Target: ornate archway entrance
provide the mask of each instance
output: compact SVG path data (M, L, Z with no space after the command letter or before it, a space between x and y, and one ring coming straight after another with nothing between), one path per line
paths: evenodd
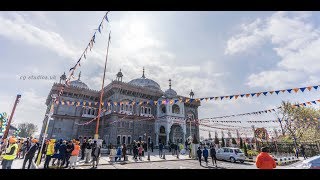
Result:
M157 142L164 144L166 144L166 134L165 127L163 126L161 126L159 132L159 141Z
M182 127L178 124L173 124L171 127L169 137L170 141L174 143L183 143L184 135Z

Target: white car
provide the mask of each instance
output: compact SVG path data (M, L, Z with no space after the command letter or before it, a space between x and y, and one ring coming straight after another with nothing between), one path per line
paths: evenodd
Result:
M315 156L307 159L301 162L294 164L296 165L292 168L297 169L320 169L320 155L316 156Z
M243 163L246 158L246 157L242 151L238 148L225 147L218 149L218 151L216 153L216 157L218 160L222 160L231 161L233 163L237 161L240 161L238 162Z

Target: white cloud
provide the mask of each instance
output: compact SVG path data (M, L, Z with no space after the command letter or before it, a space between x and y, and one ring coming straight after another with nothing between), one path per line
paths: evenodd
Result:
M264 40L268 40L274 46L273 50L280 57L280 61L276 64L278 65L272 69L253 74L249 76L247 84L251 87L282 87L299 82L308 81L311 77L320 72L320 62L317 54L320 50L320 28L315 25L311 20L312 13L308 12L278 12L263 20L258 19L253 22L246 25L242 25L242 32L230 38L225 52L228 54L242 53L247 51L251 51L253 47L260 47L265 42L269 42Z
M42 29L35 25L29 22L21 15L17 13L13 13L11 18L7 18L4 16L0 16L0 35L13 40L18 40L20 44L20 42L24 42L33 45L44 47L56 53L61 56L74 59L78 55L76 48L71 44L65 41L63 37L59 34L55 32L48 30Z
M15 125L27 122L36 124L38 127L38 131L40 131L42 126L42 122L45 114L46 109L45 100L46 102L46 97L41 96L37 95L37 93L34 89L30 89L20 94L22 95L22 96L16 108L12 122L14 126ZM4 96L0 96L1 101L0 102L0 109L10 115L16 97L7 95L8 96L2 95Z
M304 79L305 77L303 73L301 73L294 71L288 71L276 70L274 71L265 71L261 72L258 74L252 74L248 77L248 81L247 85L250 87L261 87L274 89L278 89L282 87L289 87L296 82Z

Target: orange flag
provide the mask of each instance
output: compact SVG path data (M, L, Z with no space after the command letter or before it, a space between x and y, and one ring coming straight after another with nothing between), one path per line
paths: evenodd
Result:
M312 86L307 87L308 90L310 91L312 88Z
M293 89L296 94L299 90L299 88L295 88Z
M281 92L285 92L287 90L281 90Z
M237 99L239 95L235 95L235 99Z
M307 102L307 104L311 105L311 102Z
M250 95L251 94L246 94L246 97L249 97Z
M273 94L274 91L271 91L268 93Z
M225 96L226 99L230 97L229 96Z
M320 100L318 100L316 101L320 102Z
M258 98L261 93L260 91L258 94L257 92L257 96Z

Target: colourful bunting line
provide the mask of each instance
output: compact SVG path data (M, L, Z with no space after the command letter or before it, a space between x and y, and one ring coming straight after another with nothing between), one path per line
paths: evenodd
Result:
M292 93L292 91L296 93L300 91L303 92L307 89L310 91L313 89L317 90L320 85L315 85L313 86L309 86L297 88L293 88L278 90L266 91L262 92L248 93L233 95L222 96L212 97L208 97L196 98L196 100L201 101L206 100L207 102L209 98L209 100L216 99L214 100L221 99L219 100L227 99L231 100L234 96L234 99L238 99L238 97L242 97L240 98L247 97L245 98L252 97L258 97L262 94L265 96L269 95L268 94L272 95L275 92L278 96L280 92L285 93Z

